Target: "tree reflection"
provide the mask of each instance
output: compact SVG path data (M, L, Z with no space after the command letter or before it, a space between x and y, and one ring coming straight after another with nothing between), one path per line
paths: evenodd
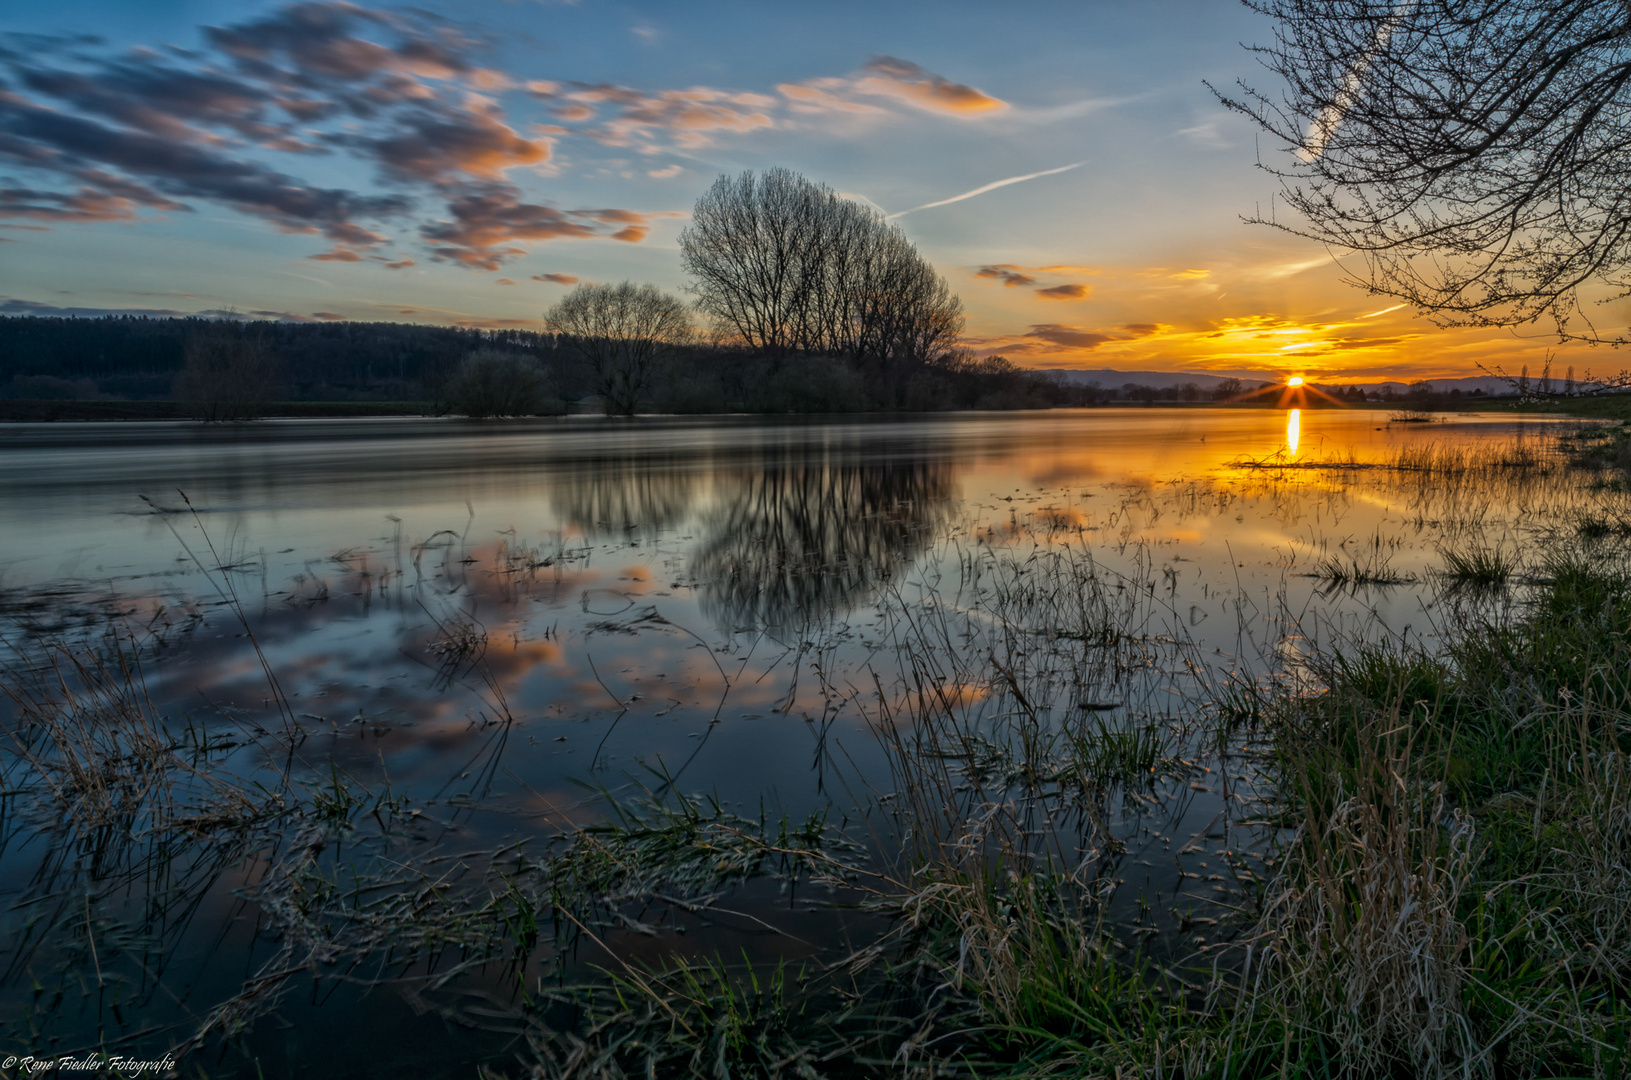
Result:
M707 521L691 566L701 585L703 610L725 632L752 627L776 631L818 621L864 600L920 554L950 517L954 488L951 464L925 461L844 464L829 461L767 463L720 484L723 502Z
M662 530L677 527L692 506L699 478L693 464L673 459L629 456L621 458L585 461L554 479L551 501L561 523L581 529L585 535L635 540L654 541Z

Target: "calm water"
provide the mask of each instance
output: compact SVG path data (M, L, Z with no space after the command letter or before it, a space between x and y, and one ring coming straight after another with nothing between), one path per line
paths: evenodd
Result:
M1473 542L1525 550L1605 496L1550 478L1452 482L1362 466L1406 453L1544 448L1556 424L1472 415L1437 424L1390 424L1377 412L1099 409L1092 412L795 422L762 420L465 422L446 420L266 422L249 425L7 425L0 434L0 629L12 665L27 665L47 638L98 638L116 616L143 655L147 691L163 711L232 737L275 725L265 675L244 629L251 629L303 733L295 768L409 795L439 823L425 850L473 849L558 832L643 789L713 796L749 814L854 816L890 794L891 776L863 696L902 672L900 628L914 610L965 616L968 568L994 551L1017 557L1066 545L1089 554L1138 614L1147 668L1135 679L1100 678L1102 702L1078 703L1107 718L1179 716L1226 673L1293 672L1300 652L1336 634L1432 636L1447 614L1431 583L1444 544ZM145 1051L173 1046L276 952L256 883L273 857L260 852L201 877L181 916L143 914L159 887L139 874L113 878L54 841L51 827L10 807L0 857L0 906L12 944L0 1012L29 1017L4 1037L24 1053L116 1042ZM275 1073L447 1068L509 1051L508 1036L445 1022L410 989L308 983L248 1027L241 1047ZM1209 763L1196 756L1147 801L1119 803L1121 912L1132 924L1132 888L1226 894L1171 851L1196 837L1223 845L1229 809ZM734 904L791 936L765 938L744 921L693 919L691 940L788 956L844 948L879 932L876 918L839 906L797 908L749 885ZM127 927L129 939L94 977L67 915L84 902L77 926ZM1316 574L1329 558L1382 568L1401 584L1344 588ZM388 1046L335 1051L359 1022L389 1034ZM209 1068L231 1074L245 1059L214 1049ZM233 767L249 775L264 764L246 749ZM631 934L631 955L666 947ZM1282 468L1319 460L1344 468Z

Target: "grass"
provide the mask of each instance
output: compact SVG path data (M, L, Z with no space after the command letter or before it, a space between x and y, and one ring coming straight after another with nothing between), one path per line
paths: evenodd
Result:
M1487 592L1500 589L1508 585L1516 576L1518 568L1514 559L1508 554L1498 549L1485 546L1473 546L1443 548L1439 553L1444 563L1439 576L1453 589Z
M865 669L844 671L808 649L824 698L845 702L872 732L890 769L884 790L857 790L851 813L793 819L684 792L664 773L638 792L596 793L605 816L576 824L551 804L545 835L473 851L438 843L459 825L380 782L369 788L334 760L296 761L297 732L262 731L257 769L230 768L212 741L151 705L132 649L54 650L10 675L4 788L51 825L61 875L94 862L94 878L45 875L23 901L36 937L17 949L11 972L63 971L28 1021L44 1029L84 977L127 996L175 939L144 952L115 918L117 895L162 878L152 900L169 914L190 912L235 868L257 867L235 892L257 912L271 945L229 998L197 1005L170 1044L191 1051L244 1035L304 978L431 992L474 978L494 993L457 1017L499 1019L515 1034L527 1075L547 1076L1399 1077L1624 1076L1631 1019L1631 564L1607 544L1557 542L1539 563L1471 542L1442 549L1446 628L1432 648L1349 638L1302 651L1296 678L1254 678L1198 655L1157 587L1159 562L1134 546L1114 572L1079 538L1055 529L1045 537L983 538L960 552L955 579L881 586L879 643ZM482 664L486 633L470 618L443 618L426 648L457 677ZM1387 547L1379 537L1320 573L1342 586L1388 581ZM748 953L686 942L682 929L729 921L772 944ZM854 932L837 947L797 938L794 909L842 912ZM1177 862L1178 886L1131 898L1142 852ZM1477 465L1492 472L1543 467L1508 447ZM1184 816L1196 791L1223 807L1210 824ZM1466 469L1438 452L1413 459L1417 471ZM773 908L739 902L756 889L786 898ZM1472 603L1478 589L1501 590L1504 603Z
M1253 916L1233 947L1167 994L1148 968L1114 955L1082 910L1085 890L1059 877L938 874L940 909L920 917L957 929L958 953L939 960L979 1005L994 1075L1458 1077L1622 1075L1631 1007L1631 866L1624 829L1631 811L1631 689L1627 684L1631 576L1618 564L1581 556L1553 561L1525 604L1505 616L1471 621L1436 654L1361 643L1313 657L1317 691L1276 696L1263 719L1274 786L1273 819L1282 829L1273 872L1252 895Z

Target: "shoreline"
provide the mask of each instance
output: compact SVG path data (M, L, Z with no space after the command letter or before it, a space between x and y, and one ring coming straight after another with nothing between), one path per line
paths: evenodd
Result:
M244 423L252 420L200 421L188 402L160 401L58 401L0 400L0 424L99 422L194 421L200 423ZM1631 417L1631 396L1560 402L1521 403L1510 399L1487 399L1419 410L1404 402L1371 402L1296 406L1314 411L1355 410L1386 413L1419 412L1447 415L1488 412L1579 415L1588 418L1617 419ZM1282 410L1278 402L1117 402L1096 405L1062 406L1041 410L1016 410L862 411L818 414L808 413L754 413L725 411L710 413L639 413L637 417L838 416L916 416L1023 411L1067 411L1109 409L1153 409L1183 411L1202 409L1252 410ZM355 419L389 417L442 418L428 402L396 401L388 402L281 402L268 406L265 413L251 420L302 419ZM571 413L556 417L533 416L497 419L548 419L600 414L596 413Z

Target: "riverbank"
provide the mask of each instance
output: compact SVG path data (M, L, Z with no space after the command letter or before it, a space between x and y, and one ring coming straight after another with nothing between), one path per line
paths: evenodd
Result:
M94 421L166 421L195 419L199 410L188 403L167 401L64 401L0 400L0 423L20 423ZM292 402L267 405L265 416L269 418L360 418L386 416L413 416L430 415L430 405L419 402Z
M131 421L171 421L196 419L200 410L188 403L167 401L64 401L0 400L0 423ZM431 402L396 401L392 402L283 402L266 405L261 419L332 419L428 416L439 415ZM1631 417L1631 397L1608 399L1579 399L1579 410L1574 403L1522 405L1497 399L1470 399L1451 407L1426 409L1418 418L1437 412L1539 412L1608 417ZM1288 407L1275 398L1236 402L1158 402L1115 401L1093 406L1062 406L1058 408L1195 410L1200 409L1278 410ZM1337 404L1315 401L1300 402L1297 407L1317 409L1348 408L1391 415L1411 412L1411 408L1401 403L1367 402ZM704 413L658 414L639 415L705 417ZM813 415L792 413L713 414L718 415ZM875 415L861 412L824 415ZM990 411L986 410L946 410L947 415L963 411ZM931 415L913 411L898 415Z

